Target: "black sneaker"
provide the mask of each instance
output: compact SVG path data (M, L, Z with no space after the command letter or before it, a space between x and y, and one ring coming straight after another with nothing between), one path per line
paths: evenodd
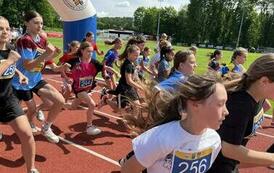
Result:
M101 100L103 96L107 94L107 89L104 87L103 87L100 94L100 98Z

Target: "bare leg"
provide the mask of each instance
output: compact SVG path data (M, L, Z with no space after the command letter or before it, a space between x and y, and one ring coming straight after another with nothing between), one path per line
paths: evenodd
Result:
M14 130L18 136L21 142L21 147L23 156L26 163L27 168L27 172L30 172L31 169L35 168L34 164L35 162L35 152L36 150L35 143L31 128L29 124L28 120L26 116L20 116L16 118L16 119L9 123Z
M93 99L89 96L87 92L81 92L77 94L78 98L82 100L88 104L87 117L87 123L88 125L92 124L92 119L94 111L94 109L96 105L96 104Z
M34 100L35 99L30 99L32 100L26 101L25 102L27 106L27 117L30 123L34 122L33 121L33 119L37 112L36 111L36 104Z
M45 98L51 101L53 104L50 108L48 114L47 120L45 120L49 123L53 123L55 120L57 116L61 111L64 105L65 101L62 95L54 87L49 84L46 84L45 86L38 91L38 93L40 96Z

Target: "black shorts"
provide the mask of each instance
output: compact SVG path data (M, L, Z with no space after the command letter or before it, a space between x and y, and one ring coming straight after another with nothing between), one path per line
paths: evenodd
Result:
M1 100L0 103L0 122L5 123L9 122L15 119L20 116L25 114L21 107L20 108L19 101L16 96L12 94L11 96L4 100Z
M125 108L128 104L129 106L130 101L134 101L139 100L139 97L137 91L133 88L126 90L120 93L120 97L119 94L117 99L119 100L117 100L118 104L120 104L121 108ZM120 103L119 102L120 100Z
M19 100L28 101L32 99L33 97L33 92L38 96L40 97L38 93L39 89L40 89L46 85L47 83L46 81L42 80L40 81L39 81L37 85L33 88L30 90L19 90L13 89L15 95Z

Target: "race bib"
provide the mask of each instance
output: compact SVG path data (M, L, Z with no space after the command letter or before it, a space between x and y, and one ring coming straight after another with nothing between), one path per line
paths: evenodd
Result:
M204 173L210 168L211 162L211 158L213 149L211 148L207 148L207 149L197 152L188 152L175 150L174 153L172 165L171 173Z
M2 75L1 77L0 75L0 79L9 79L13 77L15 73L16 69L16 65L14 64L13 64L9 66ZM0 64L5 61L7 60L0 60Z
M93 78L90 76L86 77L84 77L79 79L79 88L83 88L90 87L92 86Z
M256 130L260 127L264 120L264 115L263 117L264 112L262 108L261 111L254 117L253 122L252 134L255 134Z

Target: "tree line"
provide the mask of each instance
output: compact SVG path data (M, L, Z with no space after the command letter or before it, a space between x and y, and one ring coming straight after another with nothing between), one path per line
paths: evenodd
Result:
M240 26L242 22L242 27L239 42L239 46L248 47L274 47L274 0L190 0L189 4L183 7L178 11L172 7L157 8L155 7L148 8L140 7L134 12L133 18L129 17L110 17L98 18L97 25L98 29L116 29L133 30L137 32L155 36L157 31L157 23L160 15L160 33L166 33L172 37L174 42L186 43L188 44L195 43L219 45L235 47L238 39ZM47 0L0 0L0 15L5 16L10 22L11 26L19 27L23 25L23 17L25 11L32 10L37 10L43 17L45 26L57 28L62 28L62 22Z
M31 10L35 10L40 13L43 17L44 23L45 26L58 28L58 27L62 28L62 23L58 15L47 1L48 0L0 0L0 15L6 17L9 21L11 26L16 27L23 26L24 22L23 21L23 17L25 12Z
M134 25L138 31L148 34L156 34L157 28L157 22L158 16L160 13L160 33L164 32L172 36L175 42L188 43L197 43L228 46L235 47L238 39L240 26L242 22L240 39L239 40L239 46L248 47L274 47L274 0L190 0L190 3L186 6L182 8L177 12L173 7L167 7L159 9L155 8L149 8L139 7L134 14Z

